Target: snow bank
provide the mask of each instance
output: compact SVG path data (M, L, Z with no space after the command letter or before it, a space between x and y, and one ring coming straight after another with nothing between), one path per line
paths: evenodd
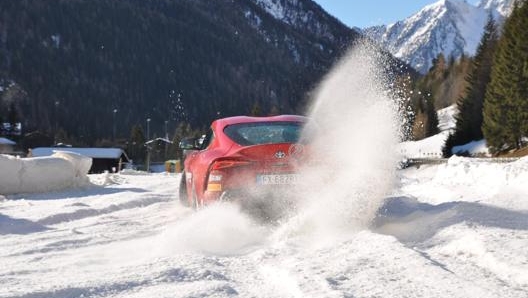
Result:
M470 202L479 202L505 208L528 209L528 202L525 198L526 190L528 183L528 156L513 162L488 162L484 159L480 160L464 157L452 156L445 165L429 166L418 169L410 169L403 172L406 186L402 188L405 194L420 198L430 203L439 204L454 201L459 201L463 198Z
M26 158L17 158L6 155L0 155L0 194L33 193L54 191L87 184L89 181L87 174L92 164L92 159L81 155L69 152L55 152L52 156L48 157Z
M509 163L503 163L473 162L468 158L453 156L448 160L447 164L439 167L437 174L435 178L436 182L445 184L448 183L457 185L464 184L468 185L475 184L485 185L489 188L491 186L499 186L511 184L516 184L520 183L519 179L522 179L524 183L528 183L528 157L522 158L517 161Z
M427 138L417 141L409 141L398 144L398 149L400 153L403 157L410 158L442 158L442 149L446 139L447 139L449 132L444 130L443 132Z

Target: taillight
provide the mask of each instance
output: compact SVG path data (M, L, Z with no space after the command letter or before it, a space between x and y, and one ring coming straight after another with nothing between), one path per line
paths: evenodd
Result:
M226 159L224 160L218 160L213 163L210 169L210 171L227 169L227 168L231 168L243 166L246 166L252 163L250 161L242 160L230 159Z
M232 159L225 159L221 160L218 160L213 163L210 168L208 179L207 187L207 191L219 192L223 190L223 184L225 179L226 171L234 168L247 166L251 164L252 162L244 160Z

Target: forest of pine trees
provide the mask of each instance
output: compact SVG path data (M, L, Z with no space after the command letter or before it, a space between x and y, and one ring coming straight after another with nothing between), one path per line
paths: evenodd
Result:
M443 150L444 156L450 156L452 148L458 145L462 145L473 141L482 139L482 111L486 87L489 83L493 56L498 38L498 33L496 25L491 16L489 16L482 39L477 49L476 55L471 61L470 69L465 79L467 86L463 96L458 99L457 104L458 113L455 117L456 121L456 125L454 131L449 135Z
M502 36L499 40L493 61L491 72L491 80L486 90L483 112L483 134L492 153L498 153L513 149L519 149L527 144L528 130L528 29L528 5L525 0L520 6L515 8L509 19L505 22Z
M528 4L521 2L515 8L503 26L501 35L491 16L489 19L475 57L471 61L471 68L465 79L467 86L463 96L457 101L458 114L456 118L456 127L446 141L443 151L444 156L451 156L453 146L461 145L485 138L491 154L501 154L513 149L519 149L526 145L528 134L528 29Z
M408 113L406 124L410 127L404 128L406 140L420 140L438 133L438 127L437 110L447 107L455 103L457 99L464 95L466 84L464 78L468 71L469 66L471 62L471 58L464 56L457 60L450 58L447 60L443 54L439 54L437 58L433 60L433 65L427 74L412 81L404 84L399 84L398 89L403 89L403 94L399 94L400 98L409 98L408 108L413 113Z

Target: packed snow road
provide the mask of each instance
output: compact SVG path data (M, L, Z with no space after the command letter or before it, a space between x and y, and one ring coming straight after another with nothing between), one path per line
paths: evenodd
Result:
M197 212L182 206L176 198L180 175L146 174L90 175L93 186L61 192L0 197L0 297L337 297L528 297L528 158L509 164L474 163L467 159L453 158L448 164L406 169L398 173L399 183L367 226L358 226L335 229L320 229L312 219L318 214L299 214L280 224L264 224L251 218L231 204L214 205Z

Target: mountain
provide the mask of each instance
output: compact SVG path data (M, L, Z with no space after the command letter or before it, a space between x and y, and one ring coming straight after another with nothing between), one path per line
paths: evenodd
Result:
M441 0L425 7L420 11L404 20L388 25L377 26L364 29L363 33L379 43L396 57L408 63L420 72L425 73L430 69L433 60L441 53L446 57L459 58L462 54L474 55L482 34L487 18L490 13L500 22L511 12L515 0L482 0L476 7L462 0Z
M344 42L342 33L344 29L344 25L335 18L324 11L319 5L312 1L300 0L252 0L260 7L276 19L294 28L310 35L315 36L321 39L333 42ZM249 11L248 16L252 13ZM316 46L324 46L320 44Z
M514 8L515 0L481 0L478 5L479 8L483 9L492 13L495 19L500 21L509 16Z
M119 0L27 0L23 1L0 1L0 114L0 118L7 119L9 107L14 106L25 133L36 130L55 136L59 130L87 144L112 136L112 129L118 138L128 137L132 125L145 126L149 118L150 135L164 135L164 128L170 133L183 121L197 128L204 127L214 118L258 111L264 113L298 113L304 110L308 94L332 65L360 35L331 16L311 0Z

